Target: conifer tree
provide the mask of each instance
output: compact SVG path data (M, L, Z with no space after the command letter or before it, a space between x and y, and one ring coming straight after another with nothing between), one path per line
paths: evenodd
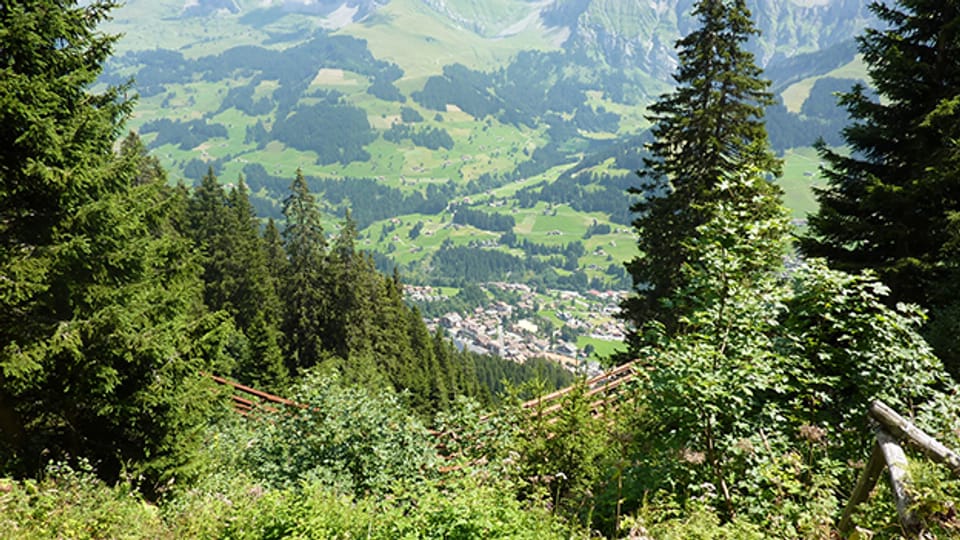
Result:
M236 316L242 328L248 327L252 319L263 311L269 320L278 320L280 311L279 299L270 279L267 261L267 247L260 234L260 226L250 201L248 190L242 176L228 196L229 211L232 215L230 222L233 227L230 232L234 238L234 247L231 255L235 262L235 269L240 274L238 290L234 292L235 298L232 302L237 312Z
M960 117L955 101L960 92L960 3L953 1L914 0L871 4L871 9L885 25L880 29L869 29L859 39L859 48L880 101L873 101L861 85L839 98L853 121L843 132L851 152L837 152L820 143L819 152L826 165L827 187L817 191L819 210L809 218L809 234L801 239L801 249L807 255L827 258L833 267L850 271L872 268L891 289L890 302L910 301L931 309L935 319L942 310L950 310L956 296L945 246L950 242L950 216L960 210L960 183L951 171L950 157L955 150L956 125ZM949 361L955 373L960 371L960 356Z
M225 233L230 227L226 196L211 167L194 191L189 203L188 212L189 234L200 249L204 272L204 295L207 306L216 311L227 308L229 295L234 285L226 267L231 247Z
M700 27L678 42L680 65L675 76L677 87L650 107L654 141L648 147L651 154L639 173L645 180L636 191L646 197L630 209L639 214L633 223L639 235L639 255L626 264L633 278L635 294L623 302L624 318L638 328L655 319L671 332L679 330L682 310L667 303L671 293L685 286L681 269L691 261L687 241L695 236L697 228L711 218L714 205L723 195L715 186L724 179L754 170L771 177L779 174L780 164L770 151L763 119L764 106L770 104L769 82L763 79L751 53L744 48L747 41L757 33L743 0L699 0L692 11L700 20ZM778 189L767 183L757 185L758 204L768 205L777 200ZM636 332L629 338L633 347L639 346L640 333Z
M243 381L263 388L276 389L286 380L286 368L280 346L281 338L281 310L279 297L267 263L267 246L260 234L260 227L251 204L245 182L241 176L228 197L229 211L233 218L228 221L230 228L224 232L232 241L229 256L229 269L236 274L235 285L230 295L233 314L238 326L245 334L249 343L249 356L245 365L238 366L238 377Z
M196 427L207 419L215 400L197 398L204 381L198 372L229 367L227 358L212 358L207 352L217 350L219 321L206 315L202 302L199 272L187 240L175 232L170 219L175 199L159 181L161 175L143 176L150 167L133 141L116 156L112 147L132 104L122 98L125 88L111 87L99 94L90 91L115 39L95 30L117 4L111 1L61 2L35 0L0 3L0 390L0 466L5 474L36 474L49 459L88 458L102 476L114 480L122 469L143 474L148 486L183 463L196 443Z
M373 321L373 311L378 300L372 291L379 276L371 266L366 264L363 256L355 252L356 226L348 209L329 256L328 266L330 274L328 281L331 312L324 329L325 333L324 343L337 356L345 360L351 357L371 359L372 349L370 325Z
M323 358L322 335L330 308L325 286L326 272L327 243L321 222L321 215L315 199L310 192L302 171L298 169L294 180L291 185L291 193L285 201L283 211L286 218L286 226L283 233L288 263L288 268L282 289L285 303L284 330L288 364L292 372L314 365Z
M133 184L137 185L153 183L166 184L167 180L167 175L158 158L149 154L146 147L137 133L132 131L122 140L120 148L120 153L121 157L132 161L137 164L137 174Z

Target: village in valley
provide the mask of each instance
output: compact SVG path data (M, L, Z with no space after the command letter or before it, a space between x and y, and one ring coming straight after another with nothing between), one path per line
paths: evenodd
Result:
M528 285L516 283L493 282L480 285L487 297L487 302L469 309L444 311L440 313L423 307L433 304L443 306L451 299L447 289L428 286L405 285L405 293L407 300L423 309L425 321L431 330L443 330L459 348L482 354L492 354L521 363L531 358L544 358L552 360L575 372L590 374L599 372L602 359L615 351L624 340L624 325L617 317L624 292L591 290L584 292L557 290L538 291Z

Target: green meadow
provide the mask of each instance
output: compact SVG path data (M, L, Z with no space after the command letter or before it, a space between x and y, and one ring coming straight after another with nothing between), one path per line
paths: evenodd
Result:
M783 174L778 183L784 191L784 201L794 220L805 220L808 214L815 212L818 206L814 194L814 188L824 186L824 181L820 172L820 161L816 151L812 148L808 147L788 150L783 156L784 162Z

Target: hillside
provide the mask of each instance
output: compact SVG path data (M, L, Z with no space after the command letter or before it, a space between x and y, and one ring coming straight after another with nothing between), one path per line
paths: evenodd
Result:
M218 0L148 2L132 0L119 10L107 29L125 34L102 79L116 84L132 77L140 97L132 125L172 175L195 183L211 166L226 183L243 174L254 190L252 201L260 216L280 219L280 202L297 168L303 169L324 205L329 225L337 222L349 206L357 220L363 249L373 252L382 270L399 266L406 279L422 284L457 285L468 276L443 262L444 251L455 248L482 254L497 251L502 264L474 280L523 282L559 288L627 288L620 262L630 257L632 242L626 188L633 185L646 125L644 105L667 89L676 61L672 43L691 25L688 3L672 1L650 5L596 0L483 2L428 0L322 2ZM865 75L849 38L868 21L863 2L764 1L753 4L762 35L752 46L767 70L781 103L768 110L768 127L774 147L785 154L788 173L781 181L798 220L812 209L810 190L819 175L808 151L790 149L809 146L819 135L834 144L845 118L834 105L833 92L849 87ZM506 230L461 218L472 211L513 220ZM549 251L579 242L576 259L565 262Z

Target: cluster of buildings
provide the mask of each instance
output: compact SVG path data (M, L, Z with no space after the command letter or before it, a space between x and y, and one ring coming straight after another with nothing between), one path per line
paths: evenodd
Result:
M510 292L519 300L508 304L502 300L493 300L466 313L451 312L425 320L432 330L442 328L460 348L483 354L492 354L519 362L535 357L552 359L574 371L587 364L588 354L576 345L576 337L582 335L601 340L622 342L624 338L623 324L616 318L623 293L619 291L589 291L583 294L572 291L551 291L546 294L538 294L526 285L513 283L488 283L483 286L488 290L494 288ZM431 302L446 299L436 288L418 286L407 286L405 292L408 299L417 302ZM545 318L536 314L551 313L553 317Z

